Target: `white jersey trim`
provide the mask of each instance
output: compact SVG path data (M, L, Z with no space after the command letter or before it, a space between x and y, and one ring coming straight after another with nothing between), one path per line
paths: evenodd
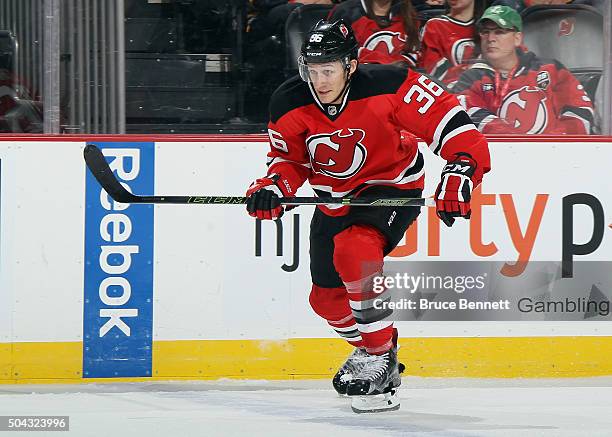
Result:
M445 58L441 58L434 66L429 73L431 75L437 77L441 80L447 74L448 70L448 68L440 77L436 76L438 75L438 69L448 62L449 61Z
M416 165L419 158L422 154L419 149L415 155L414 159L410 162L408 166L403 169L396 178L389 180L370 180L363 183L366 184L387 184L402 185L419 179L423 175L425 170L424 166L418 173L403 177L403 175ZM312 189L323 191L330 194L333 197L342 197L353 191L353 189L346 191L333 191L332 186L318 185L311 185ZM331 204L327 207L333 206ZM341 207L344 205L338 205Z
M350 190L342 192L333 191L333 187L329 186L321 185L311 185L311 186L314 190L318 190L323 191L330 194L333 197L342 197L351 192L353 190Z
M273 158L268 158L267 166L269 167L273 165L281 163L286 162L302 166L311 169L312 167L310 163L299 163L295 161L284 159L279 157L275 157Z
M469 27L473 25L474 25L474 20L473 18L467 21L463 21L456 19L453 18L447 15L443 15L440 19L444 19L452 23L465 27Z
M478 128L478 130L482 132L482 131L487 124L494 120L498 118L494 115L490 115L486 117L479 123Z
M575 118L582 122L584 125L587 134L589 134L591 130L591 124L589 121L573 112L569 111L565 111L560 115Z
M440 147L439 154L440 155L442 154L442 150L447 142L458 135L471 130L478 130L475 125L471 124L467 124L459 127L455 129L449 133L445 136Z
M466 110L467 113L470 118L476 113L481 110L484 109L476 106L475 106Z
M443 131L446 126L455 115L463 110L463 108L459 106L456 106L447 113L442 119L436 128L434 134L432 143L428 145L430 149L435 152L438 148L441 136Z
M403 178L402 176L410 169L415 166L420 156L422 155L419 149L414 158L408 166L402 170L398 176L392 180L371 180L364 183L369 184L388 184L390 183L400 185L406 184L406 183L418 180L424 173L424 167L417 173Z

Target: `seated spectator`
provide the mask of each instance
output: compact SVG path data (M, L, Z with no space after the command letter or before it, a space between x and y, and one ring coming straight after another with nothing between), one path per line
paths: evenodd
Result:
M453 92L460 93L459 99L480 131L484 133L545 134L589 134L593 120L593 104L576 78L559 61L542 59L533 53L522 50L522 21L520 15L512 8L505 6L494 6L487 9L477 24L481 42L482 61L475 64L463 73L453 88Z
M421 51L418 64L426 73L447 84L455 82L468 65L468 61L475 58L476 38L475 23L482 15L486 7L486 0L448 0L448 13L439 17L430 19L425 25L421 34Z
M330 14L329 20L344 19L346 23L350 23L360 47L359 54L359 61L363 63L379 63L384 64L396 62L406 62L412 66L416 65L418 45L418 25L415 12L410 0L346 0L335 7Z

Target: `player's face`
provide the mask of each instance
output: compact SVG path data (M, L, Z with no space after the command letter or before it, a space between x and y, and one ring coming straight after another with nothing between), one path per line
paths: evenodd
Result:
M346 69L341 61L318 64L309 64L307 68L309 77L320 101L325 104L339 103L340 98L345 86L347 78ZM354 71L353 66L353 60L351 66L351 73Z
M479 29L479 33L481 40L481 47L483 56L490 62L502 61L511 57L515 56L515 52L516 48L520 47L522 40L522 33L509 29L503 29L491 22L488 22Z

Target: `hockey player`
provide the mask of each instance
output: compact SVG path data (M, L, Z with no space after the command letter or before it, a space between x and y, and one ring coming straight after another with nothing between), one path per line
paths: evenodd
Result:
M461 94L460 100L482 133L547 134L589 134L593 120L593 104L576 78L559 61L542 59L533 53L522 50L522 21L520 15L513 9L507 6L494 6L487 9L478 23L481 42L482 62L475 63L470 69L464 72L452 90Z
M346 0L335 7L330 14L329 20L334 21L342 19L352 27L359 46L358 58L361 63L378 63L385 64L399 62L403 62L412 66L416 65L418 45L418 23L414 9L410 0Z
M490 167L487 143L454 97L428 78L408 69L390 65L358 65L356 40L350 27L341 20L334 22L320 21L306 34L299 61L300 74L281 85L272 96L270 106L268 169L267 175L253 182L247 191L249 215L262 219L279 219L284 212L278 197L292 197L307 179L318 197L362 196L403 197L420 197L424 184L424 159L413 139L400 137L400 131L405 130L427 141L432 151L447 160L435 197L439 217L450 227L457 217L470 218L470 193ZM396 390L401 382L397 357L397 334L389 317L391 312L373 307L374 298L386 299L385 293L373 293L372 278L382 274L383 258L396 246L421 209L413 207L374 207L320 206L315 210L310 229L310 266L313 285L310 296L311 307L340 335L356 348L334 378L333 384L338 393L352 396L352 408L356 413L400 408Z
M436 78L447 84L451 84L457 80L459 76L468 66L468 61L476 57L476 36L475 24L485 10L485 0L448 0L448 14L429 19L421 32L421 49L418 64L427 74Z

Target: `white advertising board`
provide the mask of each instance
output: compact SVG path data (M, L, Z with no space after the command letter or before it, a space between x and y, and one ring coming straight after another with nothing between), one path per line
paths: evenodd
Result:
M154 208L153 257L153 337L159 340L218 339L282 339L294 337L334 337L326 325L309 308L308 229L312 208L301 207L283 217L282 256L277 251L276 225L269 223L262 224L261 255L256 257L255 223L240 206L160 205ZM0 342L39 341L79 341L83 336L85 215L85 167L81 156L85 142L4 142L0 142ZM390 260L493 260L514 263L518 260L562 261L564 241L582 245L593 236L594 214L587 206L565 207L565 214L573 214L573 228L563 232L564 197L585 192L602 206L604 223L602 240L590 254L574 256L574 260L612 261L612 189L607 176L612 158L612 144L605 142L531 142L491 143L492 171L485 179L470 222L461 220L452 228L428 229L428 214L425 210L419 218L416 233L409 236ZM266 143L253 140L246 142L155 142L155 194L242 195L251 180L265 173ZM612 335L610 323L586 322L399 322L402 336ZM434 191L442 161L426 151L427 181L426 196ZM520 274L518 267L509 266L508 274ZM294 238L294 223L299 223L299 238ZM295 256L295 242L299 242L299 263ZM310 196L307 186L301 193Z

